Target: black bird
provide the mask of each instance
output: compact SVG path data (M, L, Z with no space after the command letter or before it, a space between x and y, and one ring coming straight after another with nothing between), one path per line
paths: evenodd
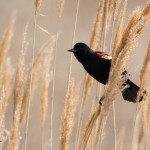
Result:
M86 44L82 43L79 43L75 44L73 49L68 50L69 52L73 52L78 61L82 64L85 70L95 79L99 82L103 84L106 84L108 80L109 76L110 69L111 65L111 56L103 52L98 51L94 51L89 48ZM124 84L122 85L127 87L122 91L122 95L124 99L124 100L136 103L137 92L138 94L139 87L135 84L128 78L127 79ZM142 97L141 96L140 101L144 98ZM147 93L145 92L144 92L145 94Z

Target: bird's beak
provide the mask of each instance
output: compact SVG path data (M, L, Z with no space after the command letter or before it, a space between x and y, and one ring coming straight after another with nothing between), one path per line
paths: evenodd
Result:
M76 52L76 50L74 49L70 49L67 51L72 52Z

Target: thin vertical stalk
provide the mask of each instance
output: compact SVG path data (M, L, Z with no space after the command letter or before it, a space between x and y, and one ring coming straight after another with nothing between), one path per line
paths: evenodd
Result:
M48 91L49 85L52 79L50 76L49 71L49 70L51 67L52 58L53 54L51 53L53 53L53 49L49 48L51 49L47 49L49 50L48 57L47 56L43 65L42 81L41 82L41 124L42 138L41 136L42 142L42 150L44 150L44 144L45 128L45 123L47 114L48 104ZM54 42L56 42L56 37L55 40Z
M111 35L111 39L110 43L109 54L112 50L113 40L114 31L115 19L113 17L112 26Z
M107 23L108 11L108 5L109 3L108 2L110 1L106 0L105 3L104 10L104 14L103 18L104 16L103 20L104 18L103 25L102 38L102 51L106 50L105 49L106 34ZM97 142L95 142L99 145L99 149L100 149L101 143L101 136L102 132L100 129L99 133L100 135ZM95 145L95 146L97 150L97 145ZM101 116L100 114L99 118ZM101 90L101 87L100 88Z
M114 28L115 23L118 13L118 9L121 2L121 0L116 1L118 2L114 1L113 4L114 10L113 11L112 24L111 37L110 45L109 52L113 51L112 50L113 42ZM123 8L124 9L122 13L124 13L126 8L126 2L128 1L124 1ZM118 4L115 4L116 3Z
M135 104L138 105L136 107L136 111L134 117L133 129L132 133L132 137L131 150L133 150L134 145L134 141L135 129L137 119L138 111L139 103Z
M103 32L102 45L102 49L104 52L105 48L106 34L107 21L108 13L108 0L105 1L104 14L104 25L103 23L104 28Z
M52 150L53 146L52 144L53 142L53 129L52 131L53 127L53 117L54 103L55 88L55 80L56 66L56 58L57 50L58 42L57 44L59 34L58 33L58 28L57 31L55 45L54 60L53 69L53 73L52 88L51 103L50 119L50 149ZM58 22L57 24L57 29L58 27Z
M73 35L72 40L72 48L75 42L75 40L77 25L78 17L80 2L80 0L77 0L76 14L75 18L74 27ZM70 59L69 67L68 78L67 85L68 85L67 89L68 91L69 85L68 83L69 83L71 76L72 66L72 62L73 54L71 54Z
M145 148L143 149L148 150L148 140L149 130L150 126L149 128L150 124L150 116L149 114L148 126L146 139Z
M117 115L115 114L115 103L113 102L112 111L113 111L113 136L114 136L114 150L116 150L116 117L115 116ZM111 41L110 41L110 48L109 48L109 52L111 52L112 51L112 45L113 45L114 25L115 24L115 18L113 14L113 19L112 19ZM113 2L114 3L114 2ZM113 5L114 5L114 4Z
M55 44L54 59L52 71L53 75L51 76L53 76L52 83L52 91L51 100L51 104L50 119L50 149L52 150L53 146L52 144L53 142L53 129L52 131L53 127L53 116L54 104L55 88L55 82L56 66L56 58L58 46L58 41L59 31L58 33L59 26L59 22L62 16L63 9L64 5L64 0L59 0L58 3L58 13L56 25L56 33L57 31L56 36Z
M83 117L82 119L83 115L84 110L83 112L84 103L82 98L82 102L80 107L79 116L77 127L77 131L75 145L75 150L79 149L78 148L79 140L79 136L81 131L82 121ZM85 75L85 81L84 85L86 86L86 72ZM85 86L84 89L86 88Z
M80 0L77 0L77 3L75 16L74 27L72 39L72 48L74 44L75 43L75 39L77 26L78 16L79 12ZM68 74L67 87L67 92L69 89L69 84L71 76L72 66L72 64L73 54L70 55L69 68ZM81 109L80 107L80 111L79 115L81 115ZM77 146L77 142L76 140L75 148Z
M96 92L95 103L96 105L97 101L99 98L101 91L101 86L99 82L95 83L97 84L96 87Z
M116 142L116 121L115 106L115 102L113 102L113 108L112 106L113 110L112 109L113 113L113 128L114 142L114 149L116 150L117 149ZM112 50L113 42L114 31L114 27L117 13L116 15L113 15L112 24L111 37L110 48L109 52L113 51ZM122 16L125 14L126 9L126 5L127 1L124 1L123 8L122 9L124 10L121 11L121 15L119 18L121 21L122 23L123 21L123 17L121 17ZM118 10L117 6L116 9L114 7L115 10L113 11ZM119 8L119 3L118 6ZM114 3L113 5L115 5ZM115 1L114 2L115 4Z
M115 103L113 101L113 129L114 143L114 150L118 149L116 147L116 118L115 107Z
M31 102L30 104L32 93L32 89L33 75L33 67L35 55L35 44L36 38L35 40L36 36L36 31L37 17L37 9L35 10L34 19L34 25L33 38L32 53L32 60L31 67L30 80L31 78L30 83L30 88L29 86L30 89L28 102L27 117L26 125L25 130L25 139L23 149L26 150L27 150L27 146L28 136L29 122L30 108Z
M79 114L79 118L77 126L77 131L75 145L75 150L79 149L78 148L79 140L79 135L81 130L82 122L83 111L82 110L82 105L81 103Z

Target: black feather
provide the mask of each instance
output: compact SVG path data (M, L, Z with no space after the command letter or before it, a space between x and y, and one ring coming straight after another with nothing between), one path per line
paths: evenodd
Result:
M108 80L109 76L110 69L111 65L111 57L107 54L103 52L96 52L90 49L86 44L82 43L78 43L73 47L74 51L72 50L74 54L77 59L83 66L86 71L95 79L99 82L103 84L106 84ZM124 99L124 100L132 102L136 102L137 92L138 94L139 88L136 84L135 84L127 77L126 77L127 79L123 85L123 86L127 87L122 91L122 95ZM121 74L124 75L126 76L128 73L127 72L127 71L125 71ZM142 101L143 97L142 98L141 96L140 101ZM146 90L144 93L147 94Z

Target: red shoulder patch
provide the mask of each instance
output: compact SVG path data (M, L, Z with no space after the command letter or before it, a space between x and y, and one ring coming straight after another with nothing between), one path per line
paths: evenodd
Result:
M96 52L97 55L101 58L107 59L111 59L113 58L109 55L103 52Z

